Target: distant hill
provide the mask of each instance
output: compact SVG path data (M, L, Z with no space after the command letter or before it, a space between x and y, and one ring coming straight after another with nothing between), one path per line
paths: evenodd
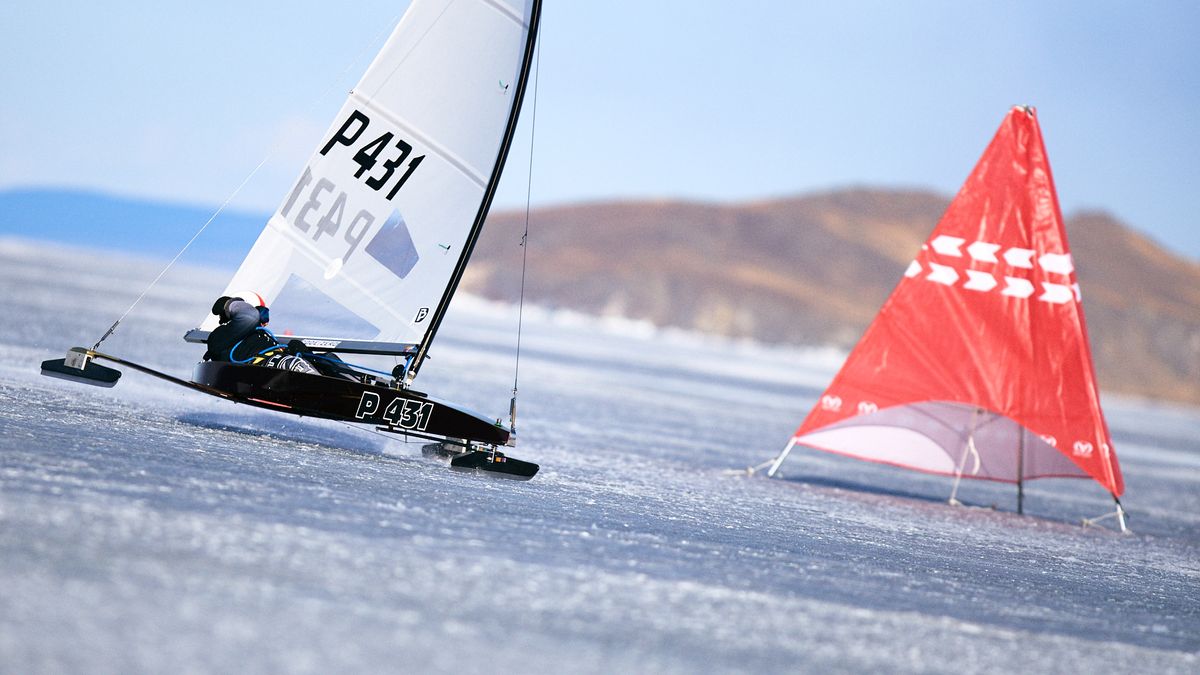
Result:
M173 257L211 217L215 207L173 204L113 196L90 192L55 189L0 190L0 233L101 248ZM185 255L186 262L234 267L256 239L269 215L226 210L212 222Z
M527 299L542 305L648 320L656 324L779 343L854 345L948 205L948 197L928 192L851 189L800 197L727 205L672 201L595 203L532 211ZM1087 212L1067 218L1067 229L1078 272L1101 387L1108 391L1200 404L1200 264L1175 256L1103 212ZM161 256L173 255L211 215L211 208L150 202L63 190L0 190L0 233ZM512 301L519 297L522 213L502 212L491 215L463 282L463 289L494 299ZM184 260L234 267L257 237L269 215L229 211L213 222Z
M654 323L774 342L852 346L863 332L949 204L947 197L926 192L853 189L794 198L730 205L667 201L586 204L536 210L532 213L527 298L540 304L648 320ZM1074 214L1066 223L1083 293L1085 310L1101 385L1108 391L1200 404L1200 265L1173 255L1104 213ZM486 297L511 301L518 296L523 213L498 213L490 218L463 286Z

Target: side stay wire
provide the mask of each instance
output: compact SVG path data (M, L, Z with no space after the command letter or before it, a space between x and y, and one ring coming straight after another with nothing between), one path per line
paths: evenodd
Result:
M534 161L538 92L538 86L540 75L540 54L544 33L543 29L538 38L535 65L529 157L528 167L524 230L519 244L522 248L522 265L518 312L518 324L514 370L514 379L510 409L510 425L515 433L515 404L518 391L519 369L523 323L523 313L526 281L528 246L530 223L532 180Z

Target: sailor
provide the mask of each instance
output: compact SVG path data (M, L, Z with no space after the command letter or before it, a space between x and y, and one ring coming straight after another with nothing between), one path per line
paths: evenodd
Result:
M302 357L288 353L287 347L279 343L267 326L270 320L269 309L261 295L253 292L244 292L234 296L222 296L214 302L212 313L218 316L220 323L210 334L207 341L208 349L204 356L205 360L220 361L273 367L314 374L318 373L317 369Z
M207 340L208 348L204 356L205 360L220 361L277 368L311 374L321 374L357 380L358 376L333 353L316 355L299 340L293 340L284 346L267 327L270 320L270 312L262 296L254 292L242 292L234 296L223 296L217 299L212 308L212 313L218 316L220 325L211 332Z
M208 350L204 356L205 360L245 363L261 362L272 349L278 347L278 343L266 327L269 322L269 311L261 297L256 294L243 293L236 297L224 296L217 299L212 306L212 313L218 316L220 325L211 332L207 340ZM243 300L243 295L249 295L255 304Z

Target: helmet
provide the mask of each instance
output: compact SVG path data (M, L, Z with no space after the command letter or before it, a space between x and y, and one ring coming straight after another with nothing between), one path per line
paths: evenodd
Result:
M232 293L230 297L235 299L239 298L248 303L256 307L266 307L267 303L262 295L253 291L240 291L238 292Z
M266 325L269 321L269 311L266 301L262 295L254 291L240 291L233 294L232 298L240 298L244 301L256 307L259 312L259 321L260 325Z
M253 291L241 291L228 295L224 295L217 299L211 309L211 313L218 316L222 323L230 319L226 311L227 304L232 300L242 300L254 306L259 310L260 320L260 324L266 324L269 320L269 311L265 300L263 296Z

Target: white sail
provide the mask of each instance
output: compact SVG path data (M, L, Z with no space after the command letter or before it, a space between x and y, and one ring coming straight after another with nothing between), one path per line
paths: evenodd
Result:
M272 327L277 334L324 335L392 343L421 344L435 325L437 309L453 288L490 200L519 106L538 0L415 0L351 94L298 178L227 286L226 295L249 289L265 297L272 309ZM200 327L210 331L218 320L210 314Z

